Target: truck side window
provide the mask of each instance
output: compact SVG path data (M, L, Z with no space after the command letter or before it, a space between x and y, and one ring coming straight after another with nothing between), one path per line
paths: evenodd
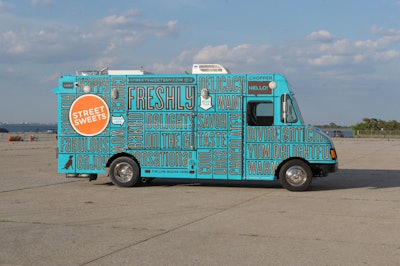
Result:
M247 110L246 108L247 116L247 124L251 126L269 126L273 125L274 118L273 109L273 103L271 102L263 102L251 101L247 103Z

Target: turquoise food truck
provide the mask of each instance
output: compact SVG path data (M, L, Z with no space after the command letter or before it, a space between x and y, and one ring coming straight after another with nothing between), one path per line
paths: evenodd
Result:
M329 137L318 129L305 125L298 106L285 78L278 74L232 74L220 64L193 64L192 74L154 74L141 70L123 70L77 71L76 75L66 75L61 77L55 92L58 96L58 171L67 175L96 179L98 174L108 174L113 184L123 187L129 187L148 182L156 178L183 178L203 180L279 180L286 189L293 191L302 191L308 189L314 176L324 176L338 169L337 155L333 144Z

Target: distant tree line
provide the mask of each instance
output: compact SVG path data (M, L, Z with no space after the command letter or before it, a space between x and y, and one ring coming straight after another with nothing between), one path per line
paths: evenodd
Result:
M354 131L359 130L383 130L387 131L396 130L400 130L400 123L395 120L387 121L385 121L380 119L372 118L363 118L362 122L354 125L353 124L352 128Z
M355 131L358 130L384 130L388 131L395 130L400 130L400 123L395 120L386 121L384 120L373 118L363 118L361 122L351 126L345 126L337 125L336 123L332 122L328 124L324 125L315 125L315 127L326 129L350 129L350 128Z
M326 125L313 125L318 128L329 129L347 129L351 127L347 126L344 126L338 125L333 122L330 123Z

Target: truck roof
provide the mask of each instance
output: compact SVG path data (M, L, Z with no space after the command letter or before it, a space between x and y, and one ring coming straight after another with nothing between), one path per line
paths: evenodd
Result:
M84 76L91 75L102 75L106 74L111 75L136 75L153 74L153 73L146 71L142 68L138 70L111 70L107 68L103 69L99 71L95 70L80 70L76 71L76 75L80 75ZM219 64L193 64L192 69L192 74L227 74L231 73L228 69L223 66Z

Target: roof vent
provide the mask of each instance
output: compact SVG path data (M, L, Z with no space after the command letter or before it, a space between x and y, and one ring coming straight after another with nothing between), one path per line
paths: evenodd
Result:
M224 67L219 64L193 64L192 70L192 74L226 74L230 73L230 71Z

